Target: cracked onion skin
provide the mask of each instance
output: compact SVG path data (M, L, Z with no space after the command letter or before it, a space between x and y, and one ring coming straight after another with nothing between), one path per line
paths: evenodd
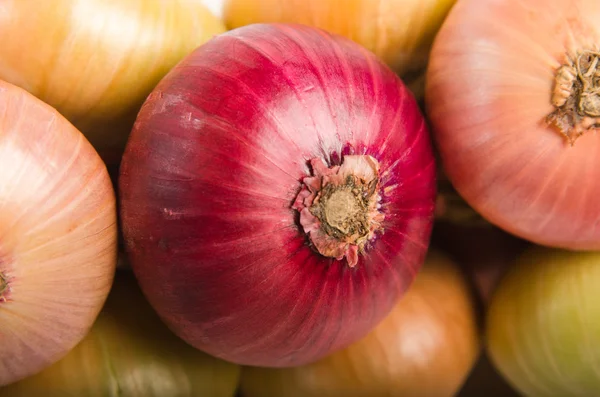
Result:
M54 109L23 90L0 80L0 385L8 384L40 371L66 355L89 331L108 295L115 271L117 252L116 202L113 188L105 166L97 153L81 133Z
M460 268L443 254L430 250L422 269L412 286L384 320L364 338L345 349L312 364L293 368L275 369L248 367L242 369L240 389L244 397L449 397L457 395L479 355L481 347L475 312L474 298L471 289Z
M240 370L239 366L214 358L191 347L171 333L156 315L141 293L133 275L128 271L121 271L117 273L109 296L93 327L83 340L64 358L40 373L0 389L0 397L57 397L74 396L97 397L113 396L126 397L233 397L237 388Z
M565 79L560 69L570 56L600 45L600 2L593 0L466 0L457 3L442 26L433 46L427 76L426 101L434 139L440 152L444 171L461 196L488 221L517 236L541 245L578 250L600 250L600 230L597 226L600 209L600 169L598 165L600 142L593 128L573 141L567 138L548 119L555 111L557 83Z
M280 24L255 24L236 29L215 38L189 55L162 80L142 107L125 152L119 183L123 231L127 252L144 294L168 326L188 343L212 355L240 364L281 367L308 364L365 336L388 313L413 280L422 263L429 244L435 200L435 163L424 119L413 96L393 72L368 51L349 40L308 26ZM308 208L319 203L323 211L342 221L345 215L337 211L345 201L353 211L355 234L339 233L336 241L324 232L329 226Z

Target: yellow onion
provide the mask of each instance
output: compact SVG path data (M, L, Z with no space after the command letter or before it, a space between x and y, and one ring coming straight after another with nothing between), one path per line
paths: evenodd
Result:
M117 232L115 196L105 165L84 136L54 109L20 88L0 81L0 385L7 384L37 372L61 358L83 338L94 322L109 292L115 271L117 251Z
M31 397L35 396L54 397L72 396L99 397L110 396L131 397L231 397L235 395L239 378L239 367L198 351L175 336L160 320L146 301L138 287L135 278L130 272L120 271L115 279L115 283L104 308L90 332L81 343L60 361L34 376L0 389L0 397Z
M26 89L55 108L83 132L108 163L118 162L139 107L160 79L181 59L199 45L225 30L223 23L196 0L59 0L47 1L25 0L7 0L0 3L0 78Z
M534 247L523 254L516 262L498 288L492 300L487 321L487 338L489 354L496 367L522 395L531 397L600 396L600 252L573 252L547 248Z
M226 24L230 29L254 23L275 22L299 23L317 27L350 38L373 52L410 83L414 82L415 94L419 97L424 85L422 72L426 65L433 39L449 11L457 0L381 0L377 1L365 0L225 0L223 15Z
M454 396L462 385L480 352L480 347L474 307L470 289L457 266L443 255L430 251L426 263L409 290L392 311L368 336L347 348L315 363L295 368L275 369L247 367L242 369L241 390L244 397L396 397L437 397Z

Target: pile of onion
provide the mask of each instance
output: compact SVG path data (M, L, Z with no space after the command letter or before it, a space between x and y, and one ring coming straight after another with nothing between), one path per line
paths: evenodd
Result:
M143 297L130 272L119 272L107 301L95 324L84 340L63 359L38 374L4 388L0 388L0 397L73 396L100 397L116 395L123 397L197 397L201 396L218 397L233 397L238 386L240 367L214 358L191 347L172 334L161 322Z
M117 249L116 239L117 233L115 200L114 193L105 165L84 136L54 109L20 88L0 81L0 220L0 385L5 385L35 373L61 358L83 338L93 324L108 294L115 270Z
M254 23L267 23L271 22L303 24L323 29L350 38L374 53L385 62L407 82L418 98L422 96L424 71L427 64L430 48L436 33L456 0L381 0L376 2L369 0L225 0L223 16L228 28L235 28Z
M592 0L463 0L453 8L436 38L431 54L427 77L426 101L429 115L445 171L454 187L470 205L489 221L510 232L538 244L580 250L600 249L600 229L597 221L600 210L600 142L595 134L600 121L600 2Z
M55 108L84 133L108 164L118 164L135 117L143 101L158 82L176 63L199 45L225 30L223 23L206 9L200 1L188 0L71 0L32 1L5 0L0 7L0 78L24 88Z
M132 267L148 300L172 330L188 343L215 356L240 364L280 367L305 364L317 360L363 337L388 314L418 273L428 248L435 202L435 162L425 121L412 94L389 68L368 51L348 39L307 26L279 24L255 24L221 34L189 55L162 80L143 105L127 146L120 175L120 198L124 237Z
M499 286L490 306L487 322L487 342L489 354L497 368L522 395L530 397L595 396L600 395L600 378L597 373L600 355L600 252L576 252L537 247L529 250L519 258Z
M243 397L366 397L420 397L424 396L449 397L456 395L480 353L479 335L471 290L457 265L437 252L430 251L426 262L411 288L390 313L369 335L347 348L313 364L294 368L272 369L247 367L242 370L241 390Z

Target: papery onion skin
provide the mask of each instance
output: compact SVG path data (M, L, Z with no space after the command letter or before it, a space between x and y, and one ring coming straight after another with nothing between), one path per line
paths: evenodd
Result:
M145 295L171 329L189 343L213 355L239 364L275 367L298 365L314 361L359 339L383 319L415 277L427 250L432 225L435 196L435 163L425 122L416 102L399 78L371 53L347 39L308 26L258 23L225 33L196 50L169 73L148 98L139 115L124 156L119 184L124 236L129 257ZM340 158L349 154L370 155L378 161L383 225L353 268L345 261L322 256L312 249L292 207L304 182L316 170L309 169L309 160L317 158L329 165L340 163Z
M415 77L425 69L433 39L444 19L456 0L383 0L375 2L368 0L225 0L223 15L224 21L230 29L254 23L266 23L273 22L306 24L348 37L373 52L404 78ZM420 88L423 82L415 81L415 88ZM421 90L415 90L418 98Z
M0 302L0 385L5 385L37 372L61 358L81 340L90 329L108 294L115 270L117 250L116 200L105 165L84 136L54 109L16 86L0 81L0 271L7 284Z
M0 78L25 89L54 107L86 135L105 161L111 165L119 163L128 136L140 106L159 80L183 57L213 36L226 31L223 22L208 11L201 2L188 0L70 0L34 1L7 0L2 2L0 10Z
M430 251L423 267L412 286L391 312L369 335L345 349L310 365L293 368L273 369L247 367L242 369L240 389L244 397L364 397L450 397L456 395L480 353L480 340L476 320L473 298L468 284L457 265L436 251Z
M597 367L600 357L600 291L598 287L600 277L600 252L574 252L548 248L534 247L518 259L498 288L490 306L487 322L487 348L495 366L522 395L536 397L591 396L600 394L600 380Z
M600 206L600 168L598 164L600 144L592 130L585 134L573 146L557 131L546 123L546 118L554 109L551 102L556 71L565 60L566 53L600 45L600 2L593 0L566 1L562 0L464 0L454 7L440 31L433 46L427 77L426 103L434 137L440 150L443 166L451 182L464 199L489 221L510 232L538 244L570 249L600 249L600 228L596 227Z
M63 359L36 375L0 389L0 397L27 397L38 396L57 397L70 396L101 397L115 395L122 397L195 397L199 396L220 397L233 397L237 388L240 370L238 366L217 359L203 353L186 344L174 335L164 326L143 297L132 274L126 270L118 273L107 301L95 324L84 340Z

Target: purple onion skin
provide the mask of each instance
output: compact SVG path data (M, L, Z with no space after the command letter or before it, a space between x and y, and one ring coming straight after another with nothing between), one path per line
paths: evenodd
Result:
M313 362L360 339L379 323L411 284L425 257L432 228L435 197L435 164L428 130L415 100L397 76L368 51L346 39L309 27L286 24L255 24L224 33L191 53L164 78L147 100L139 114L124 155L119 182L123 231L130 262L146 297L172 331L193 346L212 355L238 364L271 367L297 366ZM329 165L341 163L345 154L369 154L379 161L384 228L361 254L355 267L350 268L346 261L325 257L315 251L298 223L298 213L291 207L305 177L310 176L309 159L320 158Z

